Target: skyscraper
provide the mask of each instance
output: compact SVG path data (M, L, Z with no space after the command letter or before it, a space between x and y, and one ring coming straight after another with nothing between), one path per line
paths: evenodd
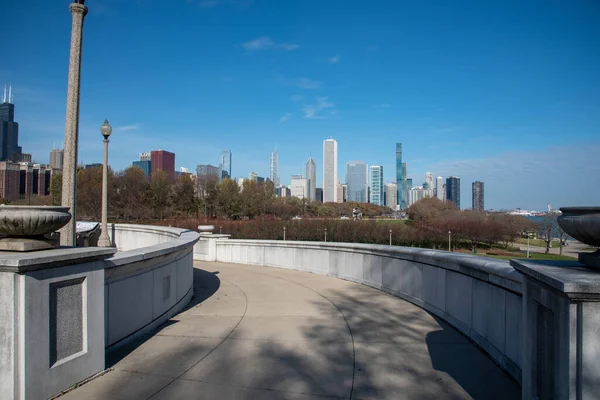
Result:
M389 183L385 185L386 197L386 205L390 208L395 210L397 206L397 184L395 183Z
M224 150L221 155L219 169L220 167L220 181L221 181L225 178L232 178L232 154L230 150Z
M278 154L277 150L274 150L270 155L270 172L269 177L270 179L273 183L275 187L276 188L280 186L280 179L278 173Z
M460 209L460 178L453 176L446 179L446 199L454 203L457 208Z
M302 199L308 199L307 193L308 185L308 179L305 178L300 174L296 175L292 175L290 184L291 196Z
M151 178L151 173L152 169L151 166L151 162L152 161L149 160L145 161L135 161L133 162L133 166L135 166L141 169L143 173L145 178Z
M433 194L434 186L433 181L433 177L432 173L428 172L426 172L425 177L426 189L428 189L432 191Z
M64 151L56 148L55 148L50 152L49 161L49 165L53 168L62 170L63 166L64 155Z
M311 201L316 201L316 164L315 160L310 156L306 163L306 177L308 184L308 189L307 198Z
M151 161L151 153L149 152L139 153L139 161Z
M435 196L439 199L443 201L446 199L444 187L443 177L439 176L436 179L436 181Z
M175 154L164 150L152 150L151 153L151 174L154 175L156 171L161 170L165 172L167 176L167 181L172 183L175 179Z
M323 202L338 202L337 189L338 180L337 159L337 151L338 153L337 142L333 139L328 139L323 142Z
M7 97L6 86L5 87L2 102L0 105L0 161L10 160L11 161L21 161L22 148L18 146L18 123L14 121L14 105L12 102L12 90L10 87Z
M480 181L476 181L472 183L472 209L475 211L484 211L484 183Z
M406 188L406 164L402 162L402 143L396 143L396 181L398 189L397 200L400 209L406 208L407 191Z
M347 163L346 175L347 191L347 200L350 202L355 202L366 203L367 201L368 180L367 164L361 161L351 161Z
M382 206L384 205L383 198L383 186L384 188L383 179L383 166L373 165L370 168L371 195L371 203L377 205Z

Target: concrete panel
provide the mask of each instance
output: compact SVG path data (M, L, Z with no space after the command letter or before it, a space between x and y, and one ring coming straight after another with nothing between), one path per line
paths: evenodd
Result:
M389 289L393 291L400 292L402 291L402 270L400 264L401 260L390 258L384 258L382 261L382 283L383 287Z
M159 317L170 308L174 306L177 301L176 290L177 274L176 263L173 263L154 270L153 271L154 286L153 297L153 320Z
M435 267L428 265L423 265L423 298L424 302L434 307L443 312L447 311L445 302L446 294L446 270L441 268Z
M193 260L191 254L182 258L177 261L177 299L181 299L192 287L193 281Z
M417 299L422 300L423 270L422 272L423 264L416 263L407 261L401 261L402 275L402 292L412 297Z
M148 272L128 279L115 282L108 285L109 298L108 301L108 314L109 318L107 327L108 335L108 339L107 346L111 345L142 327L153 319L153 296L154 282L153 271Z
M343 252L329 251L327 256L329 263L329 274L335 276L342 277L343 275L344 262L345 262Z
M17 310L15 310L15 301L18 297L18 292L16 284L19 275L9 272L2 272L0 276L0 308L0 392L6 395L14 393L15 388L14 375L15 371L16 349L15 344L17 329Z
M446 312L453 317L464 324L467 327L471 327L472 305L472 278L466 276L452 271L446 271Z
M341 277L357 282L361 282L361 284L363 280L364 270L365 261L364 263L364 255L359 253L343 252L343 261L340 267L339 272Z
M473 290L472 311L472 328L480 335L488 341L499 350L504 351L505 345L505 291L494 286L478 280L473 280L472 285Z
M370 286L381 288L383 283L382 278L383 261L382 257L376 256L365 255L363 258L364 262L363 274L363 282Z
M505 323L505 355L514 363L522 369L522 305L522 297L509 292L505 293L505 308L506 312Z

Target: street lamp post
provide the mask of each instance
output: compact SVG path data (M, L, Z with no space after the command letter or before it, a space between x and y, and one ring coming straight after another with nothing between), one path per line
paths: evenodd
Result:
M392 245L392 231L390 228L389 233L389 243L391 247Z
M102 135L104 138L103 178L102 195L102 209L101 234L98 243L99 247L111 247L111 241L108 234L107 220L108 194L108 149L109 137L111 134L112 128L106 119L100 130Z
M527 232L527 258L530 258L530 238L532 234L531 232Z
M448 241L449 245L448 250L450 253L451 249L451 232L449 229L448 234Z
M286 228L284 225L283 230L283 239L285 242L286 238Z
M324 231L324 241L327 242L327 228L325 228Z

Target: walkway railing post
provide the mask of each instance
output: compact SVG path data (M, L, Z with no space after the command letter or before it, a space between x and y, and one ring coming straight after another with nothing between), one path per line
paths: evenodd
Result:
M283 239L285 242L286 238L286 228L284 225L283 230Z
M324 237L324 241L327 242L327 228L325 228L324 231L325 236Z
M390 228L389 233L389 245L392 246L392 231Z

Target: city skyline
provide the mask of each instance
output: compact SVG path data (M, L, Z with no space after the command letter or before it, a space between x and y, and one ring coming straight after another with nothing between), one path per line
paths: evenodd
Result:
M214 7L199 7L191 1L172 6L143 2L91 2L86 22L82 77L79 164L101 162L103 145L98 129L106 117L112 125L110 164L116 169L124 169L135 159L140 148L167 148L178 155L176 168L218 163L218 153L226 147L236 154L236 176L253 170L267 176L267 158L274 143L278 143L280 177L289 177L310 154L322 166L319 146L324 137L334 136L344 146L338 160L362 159L394 172L394 158L389 149L396 143L404 144L404 159L414 180L428 171L440 176L460 176L466 185L477 180L486 181L486 203L490 209L543 209L548 202L558 206L592 204L600 195L600 188L585 183L600 172L597 156L600 146L600 82L594 77L600 68L596 39L600 34L598 7L578 1L541 8L531 4L453 6L449 4L425 5L390 2L354 4L341 14L337 5L298 3L290 14L284 5L253 2L238 8L231 2L210 2ZM69 14L65 4L35 1L31 3L9 2L5 27L16 40L4 40L2 52L9 55L0 69L0 83L12 83L19 124L20 145L40 163L45 163L54 143L63 143L68 57ZM590 188L582 193L562 190L554 181ZM168 99L168 113L154 113L158 99ZM187 44L177 39L184 33L195 41L197 50L190 52ZM463 203L470 204L470 186L462 187ZM377 146L364 146L365 136L377 141ZM160 37L151 27L167 24ZM321 19L317 24L310 17L317 9ZM119 26L113 30L98 29L102 26ZM167 56L156 61L157 50ZM338 180L345 181L343 167ZM307 33L307 23L316 28Z

